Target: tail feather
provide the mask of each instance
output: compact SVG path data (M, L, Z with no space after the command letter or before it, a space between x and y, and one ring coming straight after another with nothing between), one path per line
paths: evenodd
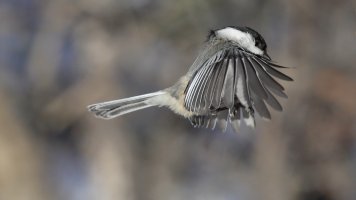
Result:
M157 92L151 93L143 95L136 96L128 98L117 100L105 102L89 105L88 108L89 111L94 113L96 117L102 118L105 119L110 119L129 113L156 105L151 101L146 101L148 100L159 95L161 95L165 93L161 91Z

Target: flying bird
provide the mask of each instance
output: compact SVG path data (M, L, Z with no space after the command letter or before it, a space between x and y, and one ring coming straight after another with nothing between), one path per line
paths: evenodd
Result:
M229 26L221 29L211 30L204 46L186 74L179 79L173 86L159 91L142 95L116 100L93 104L88 106L88 110L94 113L97 118L110 119L135 111L154 106L163 107L167 107L177 114L189 119L194 127L203 127L215 129L217 122L221 122L225 131L227 126L230 122L236 129L243 123L251 127L255 127L255 117L256 113L261 117L265 119L271 119L271 115L266 104L278 111L282 111L282 107L274 95L287 98L284 87L275 79L290 81L294 80L278 70L281 68L287 68L273 62L267 53L267 45L263 37L256 31L248 27Z

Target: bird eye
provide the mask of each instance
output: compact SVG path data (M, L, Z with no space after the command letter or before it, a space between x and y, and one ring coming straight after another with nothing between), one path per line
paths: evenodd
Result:
M260 41L256 40L255 42L255 46L260 48L261 46L261 45Z
M266 47L265 43L258 39L256 39L255 42L255 46L262 50L265 50L266 48Z

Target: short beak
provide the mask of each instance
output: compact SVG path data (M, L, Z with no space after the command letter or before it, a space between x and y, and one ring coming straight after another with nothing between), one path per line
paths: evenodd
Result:
M268 59L269 60L271 60L270 56L265 52L264 55L264 57Z

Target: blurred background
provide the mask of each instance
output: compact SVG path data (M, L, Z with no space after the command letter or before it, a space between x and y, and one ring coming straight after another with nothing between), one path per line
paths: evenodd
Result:
M356 1L316 0L285 1L281 0L224 0L195 1L187 0L18 0L0 0L0 200L7 200L167 200L257 200L356 200ZM92 103L151 92L168 87L184 74L194 60L210 29L221 28L228 25L244 25L252 27L262 34L268 43L269 53L278 63L296 68L285 70L296 82L282 82L290 98L280 100L284 108L283 112L272 112L272 121L266 122L258 119L256 131L244 128L236 134L230 127L225 134L218 130L194 129L188 121L166 109L151 108L109 121L96 119L86 110L86 106Z

